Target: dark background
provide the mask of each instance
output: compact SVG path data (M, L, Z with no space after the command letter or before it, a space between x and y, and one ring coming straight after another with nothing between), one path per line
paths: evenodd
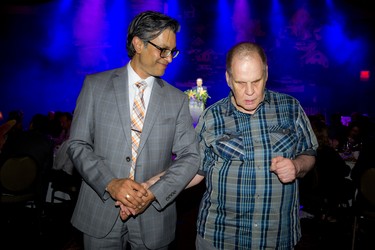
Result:
M157 10L172 16L181 22L181 31L177 36L177 44L181 53L167 69L164 79L182 90L194 87L196 78L201 77L211 97L208 105L226 96L229 89L225 81L225 53L231 46L240 41L254 41L265 47L269 62L269 73L268 88L290 94L298 98L308 114L322 113L329 121L329 115L337 111L348 117L353 112L360 112L375 118L375 107L373 103L375 91L374 73L375 11L370 0L264 0L260 1L230 0L193 0L189 1L161 0L144 1L136 0L127 1L121 0L3 0L0 9L0 111L5 121L9 111L19 109L25 113L25 126L35 113L46 113L51 110L73 111L85 75L125 65L128 61L125 45L127 25L136 14L145 10ZM369 71L370 78L364 80L360 78L360 71Z

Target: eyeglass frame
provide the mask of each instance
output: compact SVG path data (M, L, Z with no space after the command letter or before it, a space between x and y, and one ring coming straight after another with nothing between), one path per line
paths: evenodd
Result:
M150 41L146 41L149 43L159 50L160 50L160 57L162 58L166 58L171 55L172 55L172 58L176 58L179 54L180 51L179 50L175 48L171 50L166 48L163 48L157 45ZM165 56L161 55L164 53L169 53ZM176 53L175 54L175 55L172 54Z

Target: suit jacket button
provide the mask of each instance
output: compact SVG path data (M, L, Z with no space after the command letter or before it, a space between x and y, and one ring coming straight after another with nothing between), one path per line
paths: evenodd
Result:
M129 162L131 161L131 158L130 157L126 157L126 161Z

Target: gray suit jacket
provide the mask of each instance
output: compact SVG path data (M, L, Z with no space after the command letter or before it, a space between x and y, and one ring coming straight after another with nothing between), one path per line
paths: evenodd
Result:
M108 234L119 217L119 209L114 206L114 201L105 190L107 184L114 178L123 178L128 177L131 164L131 143L130 112L128 96L128 79L126 67L90 75L86 77L80 94L78 98L71 128L68 153L78 171L84 179L72 218L72 224L81 231L89 235L100 238ZM176 212L174 200L198 171L199 155L197 137L188 108L188 99L186 94L157 77L153 87L141 137L136 168L135 180L140 183L161 172L166 170L166 174L154 185L150 188L157 200L142 214L133 219L132 223L128 223L129 231L134 224L140 227L142 239L148 248L155 248L167 245L174 239L176 220ZM172 151L175 157L172 161Z

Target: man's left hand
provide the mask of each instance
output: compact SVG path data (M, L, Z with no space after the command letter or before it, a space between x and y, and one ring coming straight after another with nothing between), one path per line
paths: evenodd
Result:
M130 216L135 216L144 212L149 205L155 200L155 195L154 197L153 193L148 190L147 189L148 194L147 196L143 196L142 198L144 203L141 207L133 208L128 207L119 201L117 201L116 200L115 205L120 207L120 216L123 221L127 220Z

